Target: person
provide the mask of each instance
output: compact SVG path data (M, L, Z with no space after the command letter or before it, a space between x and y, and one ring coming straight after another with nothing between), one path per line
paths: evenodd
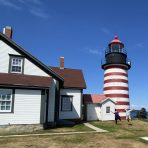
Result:
M115 108L115 112L113 112L115 115L115 122L117 125L117 120L120 120L121 122L121 116L120 118L119 113Z
M125 109L126 113L126 120L129 122L131 120L131 116L130 112L134 109Z

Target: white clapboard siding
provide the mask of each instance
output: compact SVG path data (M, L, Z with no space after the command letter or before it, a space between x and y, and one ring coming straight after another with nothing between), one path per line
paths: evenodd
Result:
M59 116L60 119L77 119L81 118L81 111L82 99L81 90L64 89L63 89L61 89L60 94L61 95L71 95L73 96L72 111L67 111L65 112L61 111L61 101L60 101Z
M0 40L0 64L1 62L0 67L0 73L8 73L9 65L9 54L21 55L5 43L4 42Z
M0 41L0 64L1 62L0 67L0 73L8 73L9 67L9 54L20 55L18 52L9 46L1 40ZM33 75L43 76L47 76L49 75L33 63L27 59L25 57L24 64L24 74Z
M56 81L54 78L51 85L51 87L49 89L49 94L48 109L48 122L54 122L55 107L55 87L56 83L58 83L58 81Z
M25 57L25 61L24 64L25 62L24 67L24 74L31 75L45 76L50 76L42 70L34 64L27 59Z
M97 104L89 103L87 105L87 121L90 121L93 120L91 121L95 120L93 121L97 120L101 120L101 106Z
M105 101L102 105L101 110L102 118L103 122L105 120L114 120L115 118L115 116L112 112L116 111L115 110L115 105L112 101L108 100L109 101ZM110 111L112 111L110 113L106 113L106 107L110 107Z
M40 122L40 116L41 98L41 90L31 90L17 89L15 90L14 107L14 113L0 113L0 125L15 124L39 124Z

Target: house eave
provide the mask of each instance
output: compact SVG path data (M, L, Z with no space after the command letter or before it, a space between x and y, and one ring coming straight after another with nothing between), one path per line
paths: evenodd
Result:
M64 89L77 89L82 90L87 88L85 87L71 87L65 86L61 88Z
M9 45L16 50L18 50L16 51L22 54L22 55L26 57L30 60L37 65L42 68L42 70L51 75L53 78L58 79L58 80L63 82L64 80L65 79L56 73L50 68L44 64L36 58L29 53L29 52L18 45L12 40L6 36L4 34L0 33L0 39L7 43Z
M25 89L48 89L51 87L37 86L32 86L22 85L16 84L12 85L11 83L11 85L7 84L0 84L0 88L12 88Z

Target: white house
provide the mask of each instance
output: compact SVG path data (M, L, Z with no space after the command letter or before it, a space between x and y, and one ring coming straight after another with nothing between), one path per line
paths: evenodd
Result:
M0 32L0 125L17 124L55 124L61 119L80 120L82 116L82 108L81 110L82 103L82 99L83 91L86 87L85 81L81 70L64 68L64 59L65 58L61 57L61 63L60 67L50 67L44 64L18 45L12 40L12 31L11 27L7 26L1 34Z
M66 119L77 120L81 120L82 118L82 114L83 90L86 86L82 71L78 69L74 69L64 68L62 63L63 59L62 57L61 60L61 64L60 68L58 67L50 67L52 70L64 78L64 82L62 88L60 88L60 92L59 107L59 119Z
M114 120L115 118L115 116L113 112L115 111L115 102L113 101L109 98L107 98L103 95L88 94L84 94L83 96L85 111L85 120L89 121L94 120L99 120L103 121L108 120Z

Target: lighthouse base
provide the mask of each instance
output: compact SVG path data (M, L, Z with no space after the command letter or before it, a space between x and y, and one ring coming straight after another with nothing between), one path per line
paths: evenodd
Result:
M121 116L121 118L120 116L121 120L126 120L126 116Z

